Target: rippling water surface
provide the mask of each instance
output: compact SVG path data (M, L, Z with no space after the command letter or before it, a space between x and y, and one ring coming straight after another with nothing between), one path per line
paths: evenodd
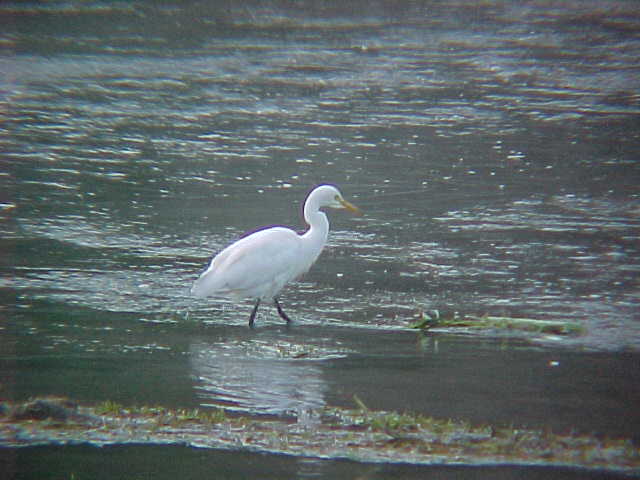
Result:
M562 344L572 350L627 352L636 363L640 342L639 302L640 168L640 13L635 2L380 2L291 4L287 2L210 3L96 2L4 3L0 8L4 26L0 35L1 172L3 348L9 376L47 362L60 362L58 393L79 396L65 369L80 359L128 365L133 358L151 358L164 365L187 357L196 393L162 393L191 403L207 392L217 401L247 408L262 395L251 391L254 382L229 371L278 372L278 351L265 351L258 331L244 332L250 305L190 298L186 292L211 255L255 226L276 223L303 228L299 210L307 190L316 183L333 182L367 214L359 219L333 213L329 248L305 279L284 291L282 301L298 325L332 329L336 324L354 328L354 339L362 327L406 327L420 310L568 319L584 324L586 336ZM278 399L255 404L256 410L269 412L315 406L328 387L320 381L301 397L277 390ZM318 364L307 367L320 375L324 364L359 355L349 339L339 346L320 334L312 352ZM279 321L273 311L263 307L257 325L266 328ZM85 366L84 378L102 382L100 366ZM41 393L41 385L25 382L13 394ZM286 358L299 347L286 338L278 340ZM119 388L130 393L137 390L124 378ZM382 408L402 408L392 401Z

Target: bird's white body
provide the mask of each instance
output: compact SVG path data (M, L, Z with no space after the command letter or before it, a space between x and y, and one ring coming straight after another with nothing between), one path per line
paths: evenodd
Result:
M328 237L329 223L326 214L320 208L345 208L357 213L358 209L343 199L341 194L334 186L322 185L311 191L304 204L304 217L310 228L302 235L284 227L273 227L259 230L231 244L215 256L207 269L196 281L191 291L195 297L204 297L218 295L239 298L254 298L258 301L250 319L251 326L260 300L274 299L280 315L288 319L281 310L276 298L281 289L288 283L308 271L322 251Z
M327 238L328 228L323 232L317 232L312 236L308 234L300 236L290 229L282 227L274 227L258 231L231 244L214 257L209 267L193 285L192 294L199 298L213 295L230 296L238 298L259 298L263 300L274 298L287 283L308 271L322 251Z

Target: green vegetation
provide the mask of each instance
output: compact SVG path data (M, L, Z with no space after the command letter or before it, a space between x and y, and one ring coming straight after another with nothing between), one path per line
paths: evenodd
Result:
M270 416L228 415L221 409L172 409L160 406L123 406L113 401L106 401L94 406L81 406L67 399L51 398L34 399L23 403L5 403L4 415L0 416L0 446L18 446L90 442L94 444L134 443L190 445L206 448L220 448L332 458L349 458L361 461L387 461L423 464L455 462L467 465L493 463L527 465L533 464L560 465L636 472L640 471L640 448L630 439L572 434L564 434L506 426L472 425L464 421L434 418L409 412L388 412L371 410L357 395L353 397L356 409L325 407L315 412L311 422Z
M391 434L405 431L416 431L421 427L425 425L433 425L434 421L433 419L419 415L409 413L387 412L379 412L371 411L357 395L353 395L353 399L358 408L357 412L351 414L351 419L359 425L367 427L374 431L385 432Z
M159 425L169 425L176 426L189 423L216 424L225 421L226 415L223 409L217 408L209 410L193 409L172 409L161 406L131 406L126 408L119 404L109 400L95 406L95 413L102 416L116 416L142 417L148 419L152 419Z
M95 410L98 415L119 415L123 410L123 406L111 400L107 400L99 404L95 408Z
M545 334L569 336L578 336L584 334L584 328L578 323L566 321L557 321L484 315L480 316L462 316L456 313L448 317L441 317L437 311L429 313L420 311L419 318L409 326L415 329L428 330L434 328L495 330L506 331L510 330L521 331L539 334Z

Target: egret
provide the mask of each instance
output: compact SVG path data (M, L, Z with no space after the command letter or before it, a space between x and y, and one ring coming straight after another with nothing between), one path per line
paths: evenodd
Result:
M253 328L255 317L262 300L273 300L279 316L287 322L291 322L279 303L277 295L286 284L308 271L317 259L326 243L329 230L329 224L326 214L320 209L325 208L345 209L359 215L361 211L346 200L334 185L320 185L311 191L305 200L303 210L305 220L309 227L307 231L300 235L288 228L278 226L261 229L236 241L218 253L193 285L191 292L196 297L205 297L214 295L227 296L235 298L255 298L256 302L249 318L249 327Z

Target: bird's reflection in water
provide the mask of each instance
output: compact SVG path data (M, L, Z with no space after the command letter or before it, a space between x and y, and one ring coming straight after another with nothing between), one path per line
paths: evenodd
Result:
M293 415L299 419L304 418L312 411L323 406L326 386L323 380L321 368L316 361L304 358L304 352L297 352L294 345L266 341L260 342L247 340L221 343L200 343L191 345L191 360L197 388L203 406L218 406L226 409L256 414Z

